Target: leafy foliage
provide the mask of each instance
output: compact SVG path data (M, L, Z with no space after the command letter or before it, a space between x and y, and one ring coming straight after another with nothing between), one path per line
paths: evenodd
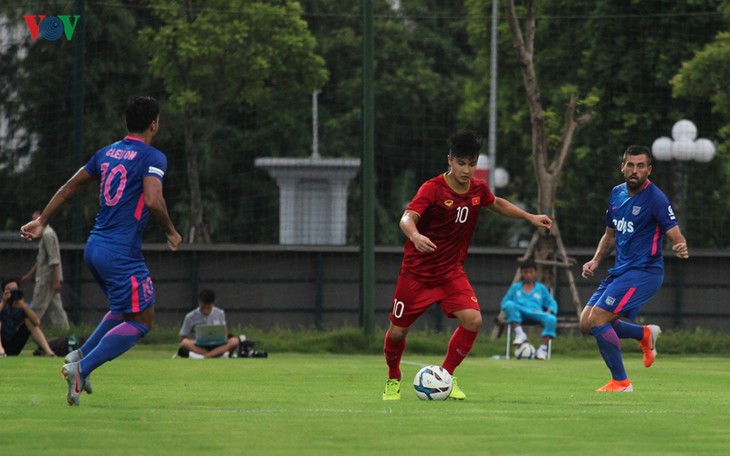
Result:
M23 1L1 3L0 14L7 19L9 35L19 39L7 41L7 46L0 50L0 77L3 81L0 97L0 111L7 122L9 137L0 142L0 193L4 202L0 215L4 224L1 228L15 232L30 216L34 208L41 208L55 191L100 147L120 138L125 131L121 117L126 99L131 93L156 93L156 87L147 75L147 64L137 40L131 40L142 13L139 9L126 8L123 1L113 0L87 6L71 42L62 37L59 41L31 40L21 16L30 12L50 14L56 12L73 12L69 2L58 0L39 2ZM84 68L83 151L81 156L74 155L73 78L75 64ZM54 220L54 225L62 238L70 239L72 206L68 204ZM93 208L84 213L84 231L88 231L93 224L98 195L93 191L84 193L85 208ZM85 63L75 61L74 47L85 32Z
M151 73L162 80L170 101L181 119L187 170L190 211L187 225L189 242L210 242L212 229L225 218L225 210L212 194L205 194L201 182L201 161L212 152L210 140L226 106L254 105L275 89L292 94L311 92L320 88L327 78L322 58L314 53L314 40L301 17L300 5L294 1L264 2L249 0L228 1L218 0L203 3L156 0L151 2L151 10L160 23L159 27L148 27L140 32L141 43L150 56Z
M463 99L462 87L466 80L466 70L469 57L465 33L465 11L459 2L434 2L425 0L401 1L396 9L393 2L379 0L374 2L375 16L375 63L374 86L375 94L376 232L376 244L399 244L403 240L397 223L407 202L412 198L421 183L446 169L447 139L458 127L456 112ZM331 79L322 89L320 115L322 122L323 154L332 155L345 154L359 156L361 143L362 53L361 13L359 3L333 0L303 1L320 51L326 60ZM360 190L354 189L350 199L351 214L358 214L359 203L356 197ZM359 239L359 223L349 223L349 240Z
M556 212L565 245L594 245L604 229L600 219L610 188L620 182L619 165L621 152L630 144L651 144L655 138L667 135L675 121L685 116L694 120L709 132L717 130L717 120L710 115L708 103L701 99L673 99L669 82L683 61L712 38L724 25L723 16L717 12L718 0L663 4L660 14L655 3L647 1L601 1L588 3L576 0L539 2L534 57L541 89L551 119L563 108L566 89L576 92L596 113L596 117L578 131L574 144L575 152L569 156L557 193ZM512 177L508 190L529 207L535 207L536 191L530 161L529 114L525 103L517 66L506 26L502 23L499 30L498 165L506 168ZM471 45L475 48L474 77L466 87L468 101L459 115L467 123L486 124L489 63L487 17L491 16L488 2L466 1L473 20L469 25ZM718 205L717 199L710 203L707 193L695 186L696 191L690 191L686 215L693 232L688 234L691 245L722 245L712 224L702 222L705 208ZM674 200L678 200L678 189L673 184L678 180L666 164L655 163L652 179ZM691 173L690 182L699 173L723 183L728 179L714 167ZM727 211L719 210L711 215L723 220ZM596 218L585 217L587 208L595 212Z
M169 156L165 192L176 223L183 229L193 227L189 158L196 158L203 218L214 242L276 243L278 238L278 191L273 180L252 164L257 156L304 157L311 152L311 91L319 88L320 152L325 157L359 157L361 146L362 19L360 3L334 0L204 2L157 0L141 2L88 0L82 15L85 39L83 121L85 126L82 158L73 154L73 99L74 48L81 31L70 41L31 41L21 15L29 13L72 13L73 3L66 0L16 1L0 4L9 38L0 50L0 111L7 122L6 137L0 139L0 229L16 231L35 206L41 205L97 148L125 134L121 114L126 96L145 92L162 100L162 128L155 144ZM566 92L575 92L598 115L579 130L558 189L556 212L567 246L593 246L602 232L600 217L609 189L620 180L618 157L629 143L651 144L658 136L666 136L676 120L685 117L696 121L702 136L723 141L712 165L691 165L686 209L687 237L694 247L728 247L730 231L728 141L730 134L726 92L727 2L718 0L682 2L563 0L539 3L535 58L553 138L557 138ZM486 137L488 123L490 2L471 0L456 2L375 0L375 49L377 205L376 243L389 245L403 242L396 222L420 183L446 169L446 138L457 128L471 128ZM500 194L534 211L537 193L532 165L529 114L506 22L499 22L498 163L509 171L510 183ZM489 215L480 222L474 244L512 244L523 227ZM676 202L679 192L675 164L655 163L652 179ZM349 198L348 243L359 242L359 182L352 183ZM83 194L84 232L92 227L97 195L92 190ZM70 205L53 222L62 240L72 239ZM148 240L163 239L156 231L148 229Z
M730 90L727 83L730 77L730 32L722 31L717 34L715 38L702 49L696 52L692 59L684 62L678 73L672 78L673 94L679 98L691 101L709 99L712 105L712 110L722 122L718 130L720 139L714 161L716 166L702 166L700 171L692 172L692 179L711 179L715 184L709 192L695 188L691 188L689 209L693 206L713 207L714 211L724 216L712 219L705 225L706 229L689 239L692 241L703 242L712 246L727 247L728 243L726 237L720 234L730 231L730 202L719 195L726 195L730 190L730 115ZM724 2L723 9L726 13L730 13L730 2Z

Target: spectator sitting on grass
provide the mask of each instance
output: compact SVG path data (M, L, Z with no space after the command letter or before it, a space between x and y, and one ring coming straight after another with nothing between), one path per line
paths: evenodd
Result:
M212 358L230 355L238 349L239 338L228 333L227 326L225 332L228 336L227 340L215 345L203 345L198 343L196 332L196 327L203 325L226 325L225 314L223 310L216 306L216 297L215 292L209 289L204 289L198 295L198 307L187 314L179 333L180 337L180 345L178 351L178 356L198 359L207 358Z
M3 296L0 305L0 358L7 355L18 356L21 352L30 336L34 340L47 356L55 356L40 328L40 318L25 301L22 292L19 288L19 279L12 278L2 281Z

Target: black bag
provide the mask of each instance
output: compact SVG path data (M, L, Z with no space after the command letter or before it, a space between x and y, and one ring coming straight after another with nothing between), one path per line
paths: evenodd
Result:
M248 340L245 335L240 335L239 338L238 358L264 358L268 357L267 352L263 351L256 350L256 342L252 340Z
M50 339L47 341L52 351L58 356L66 356L68 353L81 347L86 340L82 337L77 337L74 335L66 337L58 337ZM33 352L33 356L44 356L45 354L44 349L38 348Z

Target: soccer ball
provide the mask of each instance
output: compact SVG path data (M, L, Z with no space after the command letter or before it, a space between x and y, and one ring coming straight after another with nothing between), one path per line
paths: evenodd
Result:
M448 398L452 389L452 378L448 371L439 366L432 365L422 368L416 375L413 382L414 386L414 390L418 398L422 400L444 400Z
M527 341L516 348L514 354L517 359L534 359L536 352L536 348Z

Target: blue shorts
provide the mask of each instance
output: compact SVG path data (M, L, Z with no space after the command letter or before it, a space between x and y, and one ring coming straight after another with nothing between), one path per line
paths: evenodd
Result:
M150 274L143 257L136 258L123 255L96 244L88 243L84 253L84 260L99 285L109 301L110 311L115 314L138 313L153 305L155 301L155 294Z
M662 284L664 276L663 270L658 268L649 269L631 269L619 276L610 275L604 279L589 300L586 306L597 306L612 313L624 316L633 321L644 304L652 298L659 290Z

